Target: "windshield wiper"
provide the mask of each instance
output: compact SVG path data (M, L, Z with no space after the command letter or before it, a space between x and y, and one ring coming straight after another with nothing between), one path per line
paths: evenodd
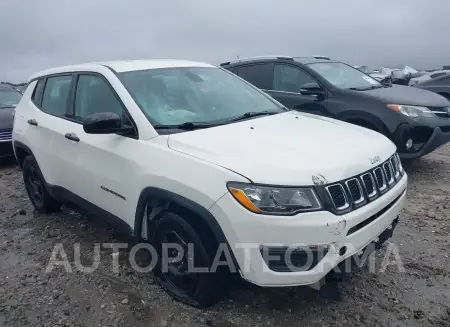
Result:
M240 116L234 118L225 122L226 124L243 120L259 116L273 115L279 113L281 113L277 111L262 111L258 112L247 112Z
M154 125L153 127L156 129L175 129L190 130L214 127L222 124L211 123L197 122L185 122L185 123L169 125Z
M372 85L374 86L362 87L360 88L356 87L348 88L351 90L359 91L363 91L375 89L381 88L384 86L380 86Z

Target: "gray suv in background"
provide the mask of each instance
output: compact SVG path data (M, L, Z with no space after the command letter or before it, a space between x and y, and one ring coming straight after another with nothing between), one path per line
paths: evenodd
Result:
M5 84L1 84L0 87L0 159L7 157L13 157L14 155L12 147L12 136L13 118L14 110L16 106L19 102L22 96L23 95L14 88L10 86Z

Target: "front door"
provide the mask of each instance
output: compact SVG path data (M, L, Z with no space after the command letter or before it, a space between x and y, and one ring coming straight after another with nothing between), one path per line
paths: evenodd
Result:
M137 196L131 192L135 189L133 185L136 181L137 166L127 156L137 145L137 129L134 137L123 136L116 134L88 134L84 132L82 123L89 115L102 112L112 112L122 117L122 125L131 124L131 119L115 90L104 77L99 74L93 74L84 73L77 75L72 121L66 127L65 133L72 137L65 140L68 145L76 147L73 156L71 168L67 173L66 179L71 191L82 198L131 224L134 222L134 217L129 217L128 199Z
M310 75L298 67L293 65L282 63L276 63L274 67L273 82L273 86L271 90L267 90L265 91L282 104L291 109L327 116L325 91L321 88L316 80Z

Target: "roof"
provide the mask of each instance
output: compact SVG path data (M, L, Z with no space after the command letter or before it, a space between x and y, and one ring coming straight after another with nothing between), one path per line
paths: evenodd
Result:
M317 57L294 57L294 60L303 64L308 64L326 62L334 62L336 61L331 61L331 59L326 59L325 57L321 57L315 56Z
M248 62L256 61L277 60L292 60L294 59L290 56L282 55L258 55L260 56L256 56L239 58L225 62L220 63L220 66L226 66Z
M285 61L288 60L292 61L296 61L300 63L305 64L317 62L330 62L330 58L326 56L319 56L299 57L295 57L283 55L266 55L264 56L259 56L240 58L225 62L221 63L220 66L232 66L236 64L240 64L246 62L257 62L266 61L281 60Z
M216 67L207 63L184 60L168 59L148 59L146 60L130 60L114 61L94 62L74 65L62 66L44 70L36 73L30 77L30 80L42 76L66 72L87 70L88 71L99 66L105 67L106 66L111 68L117 72L122 72L140 70L164 68L185 67Z

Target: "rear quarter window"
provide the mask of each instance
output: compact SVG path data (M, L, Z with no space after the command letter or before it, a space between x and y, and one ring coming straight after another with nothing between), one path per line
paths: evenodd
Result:
M48 77L46 80L44 89L40 108L45 112L52 115L61 116L66 116L67 112L68 112L69 100L71 92L72 76L70 75L65 75L61 76Z
M36 105L39 107L41 106L42 96L45 84L45 80L43 79L39 79L36 84L32 94L31 99L35 105Z

